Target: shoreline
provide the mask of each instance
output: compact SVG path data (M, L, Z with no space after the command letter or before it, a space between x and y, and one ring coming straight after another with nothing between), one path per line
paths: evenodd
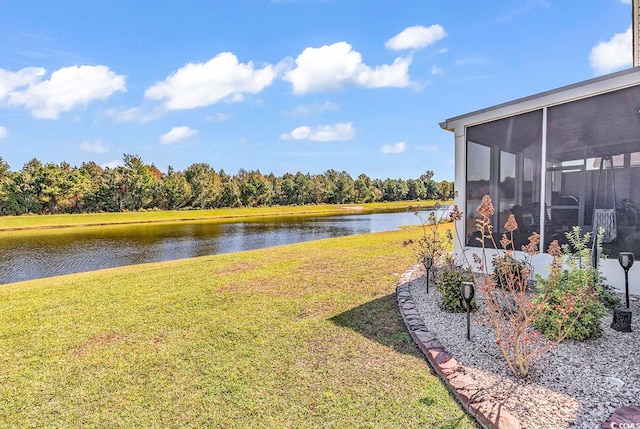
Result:
M199 214L198 210L188 211L154 211L132 212L92 213L52 215L28 215L0 217L0 232L28 231L39 230L109 226L162 223L171 223L217 221L224 223L244 219L276 217L309 216L327 216L358 213L370 213L417 209L423 211L433 209L436 202L427 201L424 205L415 205L416 201L376 203L367 203L355 206L351 205L276 206L272 207L211 209L201 211L213 214L196 216L184 216L185 213ZM94 221L82 222L82 217L101 218ZM46 221L77 217L73 221L65 219L60 223ZM28 218L32 224L21 225ZM17 225L3 225L3 223L13 223ZM164 215L168 217L160 218L153 218ZM226 212L216 214L216 210ZM131 217L139 217L142 219L131 219ZM172 213L178 216L171 217Z

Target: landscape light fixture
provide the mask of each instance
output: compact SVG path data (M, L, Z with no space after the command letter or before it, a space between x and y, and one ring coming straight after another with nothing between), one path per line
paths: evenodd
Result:
M426 289L427 295L429 292L429 285L430 269L432 268L433 264L433 259L431 256L427 255L425 257L424 255L423 263L427 271L426 279L427 278Z
M619 252L618 260L625 273L625 284L626 304L626 308L615 308L614 310L611 328L620 332L630 332L632 331L631 327L632 313L629 307L629 296L628 273L629 270L633 264L634 260L634 255L630 252Z
M626 304L626 308L629 309L629 293L628 274L629 270L632 266L634 262L634 257L633 253L629 252L619 252L619 262L625 273L625 284Z
M460 295L464 301L467 312L467 340L470 340L470 320L471 302L473 298L475 293L474 286L472 282L461 282L460 287Z

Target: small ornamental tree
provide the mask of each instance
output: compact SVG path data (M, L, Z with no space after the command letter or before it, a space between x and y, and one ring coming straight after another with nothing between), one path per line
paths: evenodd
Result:
M444 214L439 217L435 214L442 207L440 202L436 202L433 212L432 210L426 219L420 214L418 207L412 209L413 213L419 218L423 229L423 235L414 245L414 251L419 263L423 263L425 256L430 256L433 260L435 267L441 266L445 261L445 257L452 251L453 243L453 236L451 230L441 231L440 227L445 221Z
M482 245L481 255L473 254L474 261L482 275L475 277L475 285L484 304L482 320L493 328L495 335L495 340L508 367L515 376L525 378L530 373L532 362L564 339L582 312L575 303L585 298L586 293L582 291L573 294L562 292L555 297L559 311L557 323L552 342L534 328L534 323L544 311L551 299L550 288L540 292L534 302L534 296L527 288L527 280L532 272L528 264L517 264L517 271L506 272L499 279L501 284L497 283L488 269L486 242L491 243L498 253L497 258L515 257L513 246L513 233L518 227L514 216L510 215L505 226L506 231L500 239L501 251L495 241L491 220L494 210L490 197L486 194L477 210L480 216L476 223ZM557 241L553 241L547 251L553 258L551 265L551 276L557 276L562 272L562 252ZM529 238L528 244L521 247L527 260L539 253L540 235L534 231ZM462 219L462 214L455 209L451 214L452 219Z
M437 283L437 288L440 293L440 307L447 312L465 312L466 310L460 295L459 288L460 283L464 281L473 282L473 273L469 267L463 267L462 261L456 261L451 252L453 245L453 235L451 229L447 228L444 232L439 229L444 222L452 222L454 219L444 213L437 217L436 212L442 207L440 202L436 202L435 206L426 219L421 215L418 208L412 208L415 215L419 217L423 228L423 236L415 242L411 241L418 262L422 264L426 256L432 257L433 269L426 274L433 276ZM477 309L474 299L471 304L473 310ZM454 211L457 211L457 206L454 206Z

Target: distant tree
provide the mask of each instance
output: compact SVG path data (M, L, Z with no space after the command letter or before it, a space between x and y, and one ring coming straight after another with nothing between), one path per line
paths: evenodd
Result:
M436 198L442 200L448 200L453 198L453 182L443 180L437 184Z
M339 174L336 170L331 169L324 172L325 184L325 194L324 198L322 202L327 203L334 204L339 202L339 196L336 191L336 181Z
M380 179L373 179L373 184L376 195L376 197L375 201L384 201L384 191L385 181L384 181Z
M272 192L272 188L270 182L262 176L262 174L258 171L246 173L245 172L238 178L241 204L244 206L254 207L268 204L271 198Z
M64 202L66 195L66 191L71 187L68 181L70 173L70 167L68 163L63 163L59 166L53 163L49 163L44 166L40 180L40 189L39 198L42 205L41 212L53 214L60 212L60 208L59 204Z
M423 183L425 190L425 199L437 199L437 192L438 184L434 179L433 181L434 173L432 170L428 170L423 174L419 178Z
M73 167L73 168L63 168L64 180L63 184L64 192L64 209L66 212L79 213L84 211L85 198L92 193L95 192L91 176L90 176L88 171L85 169Z
M313 185L312 203L317 204L325 203L329 202L329 196L333 194L333 183L327 178L325 173L325 175L316 175L312 177Z
M11 172L9 164L7 163L0 156L0 215L11 215L20 214L21 212L16 196L15 173Z
M293 175L289 173L285 173L282 177L275 181L274 191L274 203L281 205L294 205L299 203L298 192L298 186Z
M354 183L355 191L355 200L360 203L373 202L377 200L376 189L374 182L365 174L360 174Z
M148 207L153 200L151 190L154 179L151 168L143 163L142 159L138 155L123 154L124 168L124 173L123 182L121 188L124 194L123 200L124 208L131 210L138 210Z
M407 199L407 196L409 189L406 182L401 179L387 179L384 181L383 196L383 201L401 201Z
M44 178L44 165L38 160L34 158L26 163L16 177L16 187L18 199L18 203L22 209L22 213L41 213L43 205L40 199L42 185Z
M433 179L433 178L435 174L432 170L427 170L426 172L422 174L419 178L423 183L426 187L427 182L428 182Z
M198 163L190 165L183 174L191 189L191 198L188 205L198 208L210 208L215 207L219 199L222 185L221 180L221 175L211 168L209 164L205 163Z
M91 160L90 162L84 162L78 170L81 175L85 177L87 181L84 193L81 197L82 201L79 207L79 211L90 211L88 212L102 211L99 207L103 205L98 196L101 186L103 172L103 168Z
M169 166L166 175L162 175L161 179L153 183L153 206L167 210L173 210L181 208L188 204L191 199L191 188L183 173L174 171L173 167Z
M342 204L351 203L355 201L355 184L352 178L345 170L341 172L336 174L333 180L333 193L331 202L336 203Z
M203 208L271 205L294 205L332 203L342 204L429 198L450 199L454 196L453 182L443 181L438 183L433 180L433 171L428 170L417 179L372 179L361 173L355 181L346 171L328 170L322 174L285 173L280 178L272 173L264 176L259 170L249 171L242 169L235 175L228 175L221 169L218 173L206 163L194 163L183 172L168 168L166 175L153 164L145 164L138 155L123 154L124 165L113 168L102 168L94 162L85 162L78 169L65 162L43 164L35 158L25 164L19 172L12 172L8 164L0 157L0 215L31 213L90 212L133 210L156 208L171 210L186 207Z
M297 189L296 194L295 204L303 205L306 204L313 204L315 201L315 184L314 180L312 176L308 174L304 174L300 172L297 172L294 181Z
M160 181L163 179L164 175L153 163L147 166L147 167L154 181Z
M429 199L437 199L437 194L438 184L435 180L431 179L426 182L422 182L424 183L426 198Z
M421 200L427 198L427 192L425 187L423 181L419 180L409 179L407 182L408 192L406 197L410 200Z
M110 168L108 167L103 170L101 175L98 189L95 195L92 199L93 210L100 212L104 211L109 212L122 211L124 208L124 197L126 193L126 186L124 176L125 172L123 167Z
M240 191L238 179L233 176L226 175L222 169L220 173L221 183L221 191L217 200L216 205L218 207L237 207L241 206Z

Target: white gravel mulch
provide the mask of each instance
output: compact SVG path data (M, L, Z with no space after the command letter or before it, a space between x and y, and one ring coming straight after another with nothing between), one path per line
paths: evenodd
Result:
M600 428L609 418L614 410L621 407L640 404L640 297L633 296L630 305L632 312L632 333L623 333L611 329L612 311L602 320L603 334L599 339L582 342L568 340L564 341L536 362L530 375L525 381L511 375L495 342L495 335L492 329L479 323L479 317L472 316L471 324L472 340L466 341L466 314L448 313L439 308L440 294L432 282L427 295L424 275L410 282L410 290L414 301L427 329L435 335L446 350L465 366L465 370L478 384L499 401L528 428Z

